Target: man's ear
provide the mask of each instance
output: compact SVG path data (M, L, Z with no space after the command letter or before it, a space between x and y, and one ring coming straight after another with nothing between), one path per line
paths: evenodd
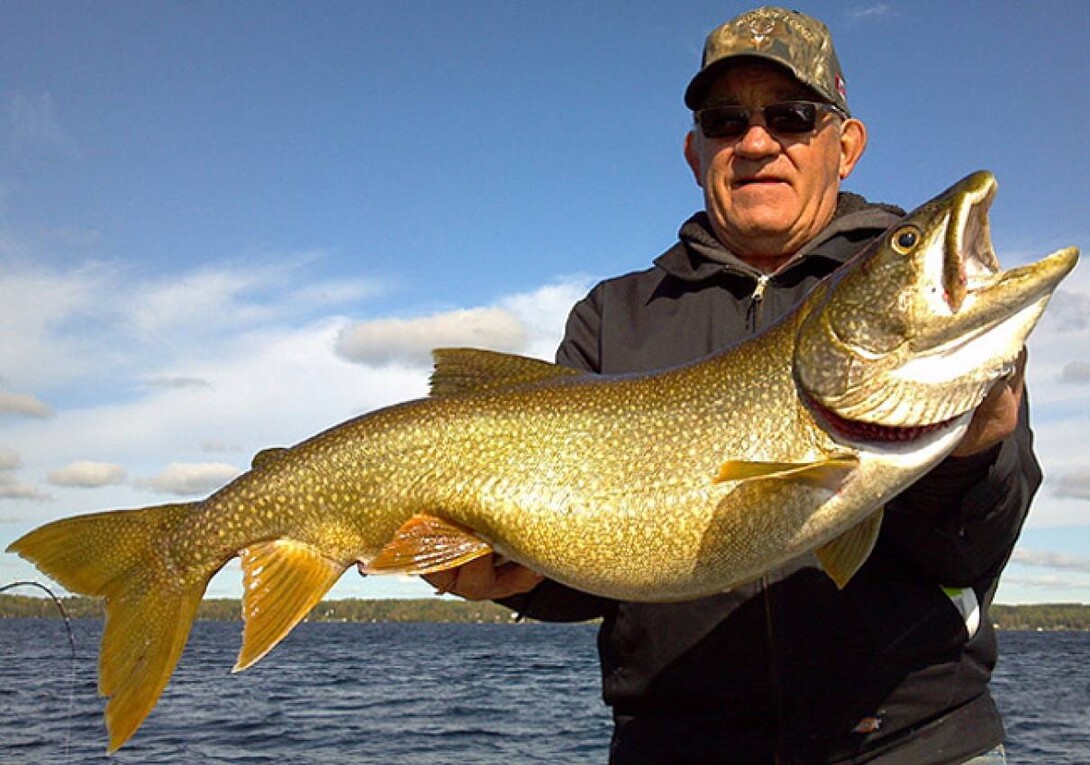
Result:
M853 118L849 118L842 124L840 132L840 159L839 176L842 181L848 177L863 154L867 143L867 131L863 122Z
M686 135L684 143L684 154L686 161L692 171L695 180L698 186L703 187L703 170L701 164L701 153L697 145L701 138L696 135L695 131L691 130Z

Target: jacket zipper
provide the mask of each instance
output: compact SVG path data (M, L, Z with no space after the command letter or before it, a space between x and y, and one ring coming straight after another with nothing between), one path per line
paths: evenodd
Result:
M775 609L770 591L771 579L767 575L759 578L764 605L767 648L769 653L769 674L775 699L777 728L774 761L775 765L787 765L791 760L791 755L786 751L785 730L785 713L782 681L775 624ZM750 334L756 334L759 327L763 300L773 274L763 273L757 275L747 311L746 324Z

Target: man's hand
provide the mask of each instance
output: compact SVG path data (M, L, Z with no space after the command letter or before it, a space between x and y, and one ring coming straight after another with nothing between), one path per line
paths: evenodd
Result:
M990 449L1011 434L1016 427L1024 388L1024 374L1027 352L1023 349L1016 363L1015 369L1011 376L996 383L974 414L965 435L953 452L951 456L962 457L977 454Z
M451 592L468 600L496 600L528 592L538 585L545 577L517 564L510 562L500 562L495 555L479 558L461 566L427 575L422 577L436 587L439 593Z

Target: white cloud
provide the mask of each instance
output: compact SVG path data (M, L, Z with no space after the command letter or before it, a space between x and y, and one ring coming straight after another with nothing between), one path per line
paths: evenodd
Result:
M169 377L167 376L160 376L147 379L146 384L151 387L166 388L194 388L209 387L211 384L206 380L194 377L178 376Z
M0 414L8 413L38 418L50 417L53 413L50 407L38 398L30 394L8 393L0 392Z
M1049 484L1052 488L1053 494L1059 497L1090 500L1090 469L1079 472L1073 472L1064 474L1049 480Z
M528 338L524 354L552 361L563 334L564 324L573 305L587 293L592 281L588 276L576 275L544 286L530 292L514 294L501 300L498 305L516 316L527 330Z
M290 294L289 298L292 303L312 307L331 307L358 303L380 295L388 289L387 285L379 281L355 280L336 280L312 283L300 287Z
M1064 365L1059 375L1059 381L1063 383L1072 383L1077 384L1090 383L1090 362L1078 361L1072 361Z
M526 329L516 316L504 308L475 308L451 311L413 319L383 319L352 324L343 329L337 339L336 350L343 358L356 363L371 365L401 363L413 366L431 366L431 352L434 348L467 346L514 353L523 349L527 341Z
M866 6L857 6L848 10L847 14L850 19L857 21L889 15L892 11L891 6L886 3L879 3Z
M18 469L22 464L21 456L14 450L6 448L0 448L0 472L12 471Z
M996 596L996 602L1003 603L1025 602L1029 603L1050 602L1087 602L1086 593L1090 593L1090 586L1085 577L1048 574L1036 576L1009 573L1004 575L1000 588ZM1024 590L1023 597L1012 597L1009 593L1016 593L1019 589ZM1037 593L1042 590L1047 591L1043 594Z
M202 495L212 492L237 477L241 472L236 466L224 463L172 463L155 477L135 480L135 485L157 492L182 496Z
M138 335L149 337L171 332L182 332L184 337L202 335L212 326L236 325L241 327L276 319L276 306L260 299L257 294L268 286L275 273L274 268L238 268L221 266L204 268L191 273L176 275L150 283L134 295L126 317Z
M21 480L16 474L23 464L22 456L17 452L8 448L0 448L0 499L29 500L39 502L50 499L49 495L42 492L32 485Z
M353 323L345 327L337 338L336 349L341 357L358 364L377 365L397 363L418 367L431 367L431 350L441 347L475 347L551 359L562 336L565 319L573 304L585 294L590 282L587 276L572 276L524 293L518 293L501 298L492 306L454 310L410 319L380 319Z
M0 473L0 498L6 499L29 500L37 502L48 501L52 497L36 487L21 480L11 473Z
M320 257L312 252L265 259L260 266L229 264L141 280L123 264L104 262L63 269L41 265L41 244L16 242L9 248L0 247L0 369L4 369L10 387L54 392L78 383L84 396L98 384L116 385L143 378L150 385L184 384L199 379L184 365L188 359L213 358L225 352L235 353L252 341L247 332L267 333L275 327L299 325L335 303L372 296L386 289L381 282L356 279L314 287L296 287L308 265Z
M237 453L243 449L240 445L212 439L201 441L200 446L201 452L212 453Z
M1085 479L1078 479L1088 471L1087 453L1090 449L1090 388L1078 382L1080 365L1085 363L1090 342L1090 303L1080 296L1090 295L1090 269L1076 268L1064 281L1051 301L1028 342L1027 388L1030 404L1030 417L1035 436L1035 451L1045 473L1045 484L1036 497L1026 525L1030 528L1070 526L1084 528L1090 525L1086 502L1088 489Z
M1070 571L1090 572L1090 558L1066 555L1046 551L1017 549L1012 553L1011 561L1022 565Z
M1057 290L1050 302L1047 311L1051 322L1059 331L1075 331L1084 330L1090 327L1090 292L1075 285L1086 279L1079 279L1080 271L1076 270L1073 275L1066 280L1064 286Z
M48 472L48 483L58 486L84 488L94 488L124 483L127 478L127 473L123 466L115 464L90 461L77 461Z
M88 377L103 364L110 364L116 357L108 340L100 346L97 341L102 338L89 329L95 325L112 326L105 313L114 302L109 299L115 279L108 269L93 264L64 271L33 267L21 267L0 261L0 368L4 368L7 384L17 388L38 390L65 381Z
M47 92L32 96L21 93L17 93L8 98L5 108L7 141L14 152L23 153L30 151L59 149L70 152L74 145L57 116L52 95Z

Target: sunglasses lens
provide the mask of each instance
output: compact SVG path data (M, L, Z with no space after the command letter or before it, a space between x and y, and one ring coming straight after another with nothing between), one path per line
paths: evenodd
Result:
M802 133L812 131L816 123L816 105L808 102L785 102L770 105L765 108L764 113L768 127L773 131L779 133Z
M812 102L794 101L775 103L767 106L762 110L766 128L776 134L794 134L811 132L816 126L818 105ZM706 108L696 113L703 135L708 138L738 138L748 131L750 124L750 110L745 107L732 105L724 105Z
M741 136L747 131L749 124L749 117L748 112L744 107L736 106L719 106L701 110L698 114L698 118L703 135L708 138L729 138Z

